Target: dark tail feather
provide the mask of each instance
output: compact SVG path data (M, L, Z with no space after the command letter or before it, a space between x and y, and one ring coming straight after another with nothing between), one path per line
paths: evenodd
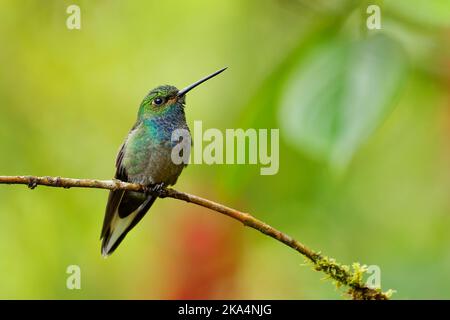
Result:
M142 200L142 194L139 194L139 198L134 198L132 192L123 192L117 195L110 194L109 201L113 205L108 205L102 232L102 255L106 257L113 253L128 233L143 217L149 209L156 199L156 197L150 196ZM121 197L119 201L117 201L117 197Z

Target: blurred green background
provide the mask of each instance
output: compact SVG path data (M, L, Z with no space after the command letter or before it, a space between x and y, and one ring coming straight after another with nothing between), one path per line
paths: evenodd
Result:
M450 2L446 0L334 1L281 0L243 1L74 1L0 0L0 175L43 175L108 179L113 176L115 154L134 121L141 98L152 88L160 84L174 84L180 88L221 67L230 66L226 72L188 95L186 111L189 124L202 119L204 128L280 128L280 171L275 176L261 176L256 165L190 165L180 177L176 189L197 194L248 212L343 263L359 262L381 267L381 286L397 290L394 298L450 298ZM158 200L144 220L127 237L116 253L106 260L101 257L99 237L107 195L106 190L36 188L33 192L22 186L0 186L0 298L87 299L150 298L335 299L343 294L310 268L302 266L303 258L288 248L222 215L171 199ZM70 265L81 266L81 290L66 289L66 268ZM67 8L72 3L81 7L81 30L70 30L66 28ZM367 30L368 4L378 4L381 9L381 30Z

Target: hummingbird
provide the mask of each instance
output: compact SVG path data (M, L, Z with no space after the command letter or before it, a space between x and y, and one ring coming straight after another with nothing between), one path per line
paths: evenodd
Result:
M121 181L142 184L147 192L138 192L123 190L111 190L108 197L101 235L102 244L101 249L102 256L106 257L113 253L131 229L141 220L157 198L148 191L156 191L167 186L174 185L187 163L175 164L171 157L174 141L172 141L172 131L179 129L189 130L185 116L186 94L197 86L223 72L227 68L223 68L180 90L170 85L164 85L156 87L147 94L141 103L138 112L137 119L127 136L118 153L115 164L116 169L115 178Z

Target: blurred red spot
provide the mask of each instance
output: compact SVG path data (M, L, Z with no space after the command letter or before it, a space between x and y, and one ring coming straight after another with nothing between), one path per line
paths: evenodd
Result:
M169 299L225 299L234 297L236 274L241 252L239 239L241 227L234 222L216 214L212 214L205 209L193 207L181 214L173 233L172 250L173 259L170 263L169 277L173 277L172 284L174 288L170 288Z

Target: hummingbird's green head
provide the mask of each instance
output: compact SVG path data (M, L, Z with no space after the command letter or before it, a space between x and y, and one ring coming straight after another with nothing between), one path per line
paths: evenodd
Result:
M226 68L223 68L194 83L183 89L179 91L175 86L166 85L160 86L150 91L147 95L142 102L140 107L138 116L140 117L164 114L165 113L171 110L182 108L185 106L185 97L188 92L202 83L223 72Z
M163 113L171 107L176 106L183 107L185 102L185 96L178 96L179 91L176 87L168 85L164 85L156 88L150 91L144 99L141 104L139 115L155 115Z

